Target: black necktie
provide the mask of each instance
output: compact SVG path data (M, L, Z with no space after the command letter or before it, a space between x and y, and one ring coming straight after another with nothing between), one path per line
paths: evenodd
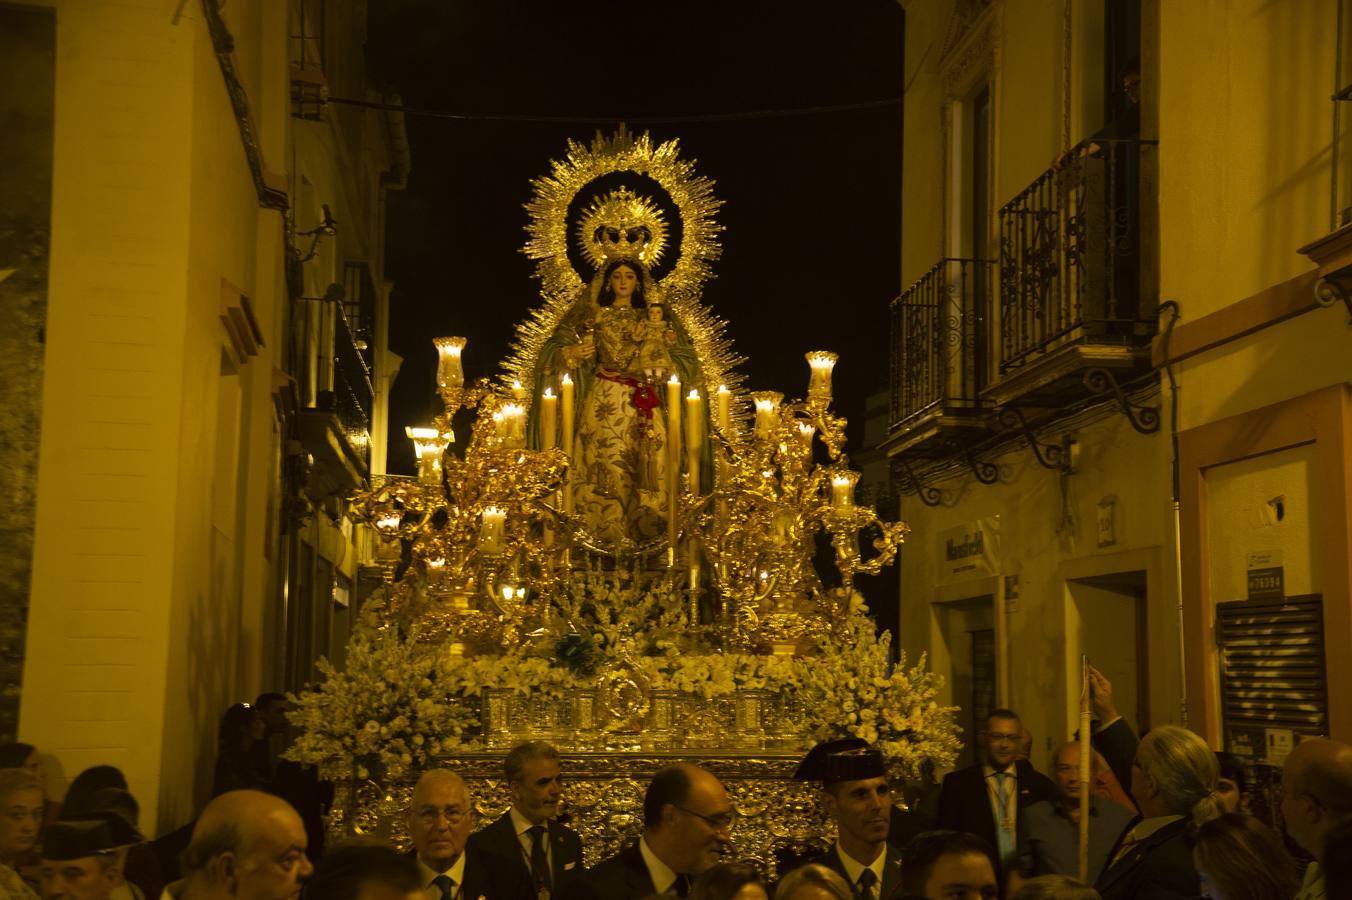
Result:
M534 825L528 829L531 839L530 861L532 880L537 890L542 888L547 889L552 887L547 854L546 829L541 825Z
M442 874L433 879L433 884L437 886L441 893L442 900L452 900L455 896L455 881L447 875Z
M877 877L872 869L866 868L861 873L856 883L856 895L859 900L873 900L874 895L872 890L873 886L877 881Z

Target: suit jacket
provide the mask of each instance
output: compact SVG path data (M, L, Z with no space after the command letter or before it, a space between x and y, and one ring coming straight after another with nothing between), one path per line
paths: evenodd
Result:
M879 897L883 900L900 900L904 896L901 885L901 853L889 843L886 847L886 858ZM826 853L809 861L828 867L837 872L854 888L854 884L840 857L837 845L833 845Z
M618 854L604 860L575 877L569 878L562 887L562 900L640 900L654 894L656 890L636 841L624 847Z
M502 864L518 869L529 881L531 877L528 863L509 812L469 837L468 845L500 859ZM577 833L566 826L551 820L547 824L547 837L549 845L554 893L558 892L566 880L581 872L583 856L581 840Z
M1191 839L1187 819L1182 819L1165 826L1130 848L1122 858L1111 864L1099 877L1094 885L1104 900L1192 900L1201 896L1199 877L1193 863Z
M998 856L998 844L995 819L982 765L974 765L949 774L944 778L939 799L938 827L971 833L983 838ZM1051 780L1037 771L1025 760L1016 760L1015 765L1017 784L1017 818L1021 818L1025 809L1034 803L1045 800L1056 802L1057 789ZM1002 871L1004 861L996 860Z
M1183 819L1165 826L1131 848L1123 858L1109 865L1094 883L1104 900L1132 900L1136 898L1158 898L1174 900L1200 897L1200 881L1192 860L1192 842L1187 820ZM1093 745L1104 757L1122 787L1130 793L1132 765L1140 740L1125 719L1119 719L1092 736ZM1119 838L1118 845L1131 832L1128 826ZM1117 855L1116 845L1108 859Z
M459 900L529 900L537 895L528 874L522 873L501 864L496 857L467 846L465 850L465 864L463 885L458 893ZM416 859L416 849L408 854Z

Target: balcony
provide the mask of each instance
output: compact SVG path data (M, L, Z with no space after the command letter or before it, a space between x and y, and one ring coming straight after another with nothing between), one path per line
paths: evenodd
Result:
M1056 408L1098 391L1089 385L1091 370L1107 370L1119 383L1150 368L1150 341L1157 329L1156 141L1093 138L1078 145L1062 157L1065 163L1042 174L1000 211L1000 272L998 378L982 391L981 398L991 406L1014 404Z
M293 337L296 354L292 363L303 407L298 414L300 436L306 451L314 460L306 492L315 498L349 494L365 482L369 472L374 391L367 343L352 333L340 292L332 292L333 296L322 298L300 298L294 305Z
M891 456L903 452L916 456L940 455L956 441L964 442L987 435L979 392L985 385L989 352L987 323L990 291L994 274L994 261L944 257L891 304L891 402L889 435L883 446Z

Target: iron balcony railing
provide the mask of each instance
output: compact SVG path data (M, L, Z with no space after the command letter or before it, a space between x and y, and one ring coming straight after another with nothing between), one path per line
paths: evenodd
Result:
M891 424L893 429L934 408L974 407L981 389L985 386L988 333L987 322L994 261L944 257L892 303L891 310Z
M1063 163L1042 174L1000 211L999 369L1004 375L1063 345L1084 342L1130 344L1154 334L1154 300L1146 295L1153 284L1154 228L1142 228L1143 216L1153 209L1156 142L1131 139L1089 139L1062 155Z
M299 298L294 305L293 336L295 350L293 373L298 379L303 404L334 414L354 451L369 465L374 394L369 344L353 336L342 302L319 298Z

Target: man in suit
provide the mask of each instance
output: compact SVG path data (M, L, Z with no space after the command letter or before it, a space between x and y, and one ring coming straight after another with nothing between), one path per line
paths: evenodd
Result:
M730 799L716 776L692 764L679 764L658 771L646 791L643 805L644 829L640 840L563 884L563 896L572 900L637 900L655 895L686 896L693 878L719 862L730 843L734 812Z
M940 794L938 824L939 828L966 832L980 837L996 849L997 872L1003 881L1005 872L1018 854L1018 819L1025 807L1043 800L1055 802L1057 791L1050 779L1035 770L1028 761L1017 759L1021 727L1018 714L1008 709L995 709L988 715L982 736L985 761L949 774L944 778Z
M808 753L794 775L796 780L818 782L822 787L824 808L836 824L838 834L835 846L813 861L832 869L845 878L859 900L892 900L901 893L901 853L888 842L893 801L881 753L861 739L847 738L818 744Z
M520 870L493 863L495 859L466 846L473 823L473 812L466 783L455 773L447 769L433 769L424 773L415 786L408 816L408 826L419 871L419 880L426 900L518 900L537 896L528 876Z
M512 749L504 760L504 772L512 803L508 812L486 827L470 836L468 845L499 858L506 865L520 870L535 885L537 896L544 891L555 892L564 880L580 870L583 857L581 839L575 831L555 821L560 805L562 782L560 758L556 748L544 742L526 742Z
M141 835L119 815L105 812L89 814L78 819L60 819L46 827L42 832L40 876L43 900L108 900L114 889L123 883L118 862L118 851L143 841Z
M1177 727L1154 728L1143 742L1116 710L1110 681L1091 666L1089 672L1091 699L1099 725L1091 739L1120 782L1127 788L1140 813L1121 834L1094 886L1105 900L1190 900L1200 895L1200 880L1194 865L1189 826L1201 803L1209 805L1211 814L1219 813L1218 768L1212 752L1199 737Z
M190 841L182 853L182 879L165 887L165 896L174 900L295 900L314 868L306 855L307 837L301 818L284 800L253 789L226 792L212 799L192 827Z
M1287 758L1282 769L1281 807L1286 832L1295 842L1319 861L1308 864L1297 900L1326 896L1323 867L1333 861L1328 839L1335 828L1352 820L1352 746L1336 741L1322 738L1302 740ZM1335 896L1330 887L1327 896Z

